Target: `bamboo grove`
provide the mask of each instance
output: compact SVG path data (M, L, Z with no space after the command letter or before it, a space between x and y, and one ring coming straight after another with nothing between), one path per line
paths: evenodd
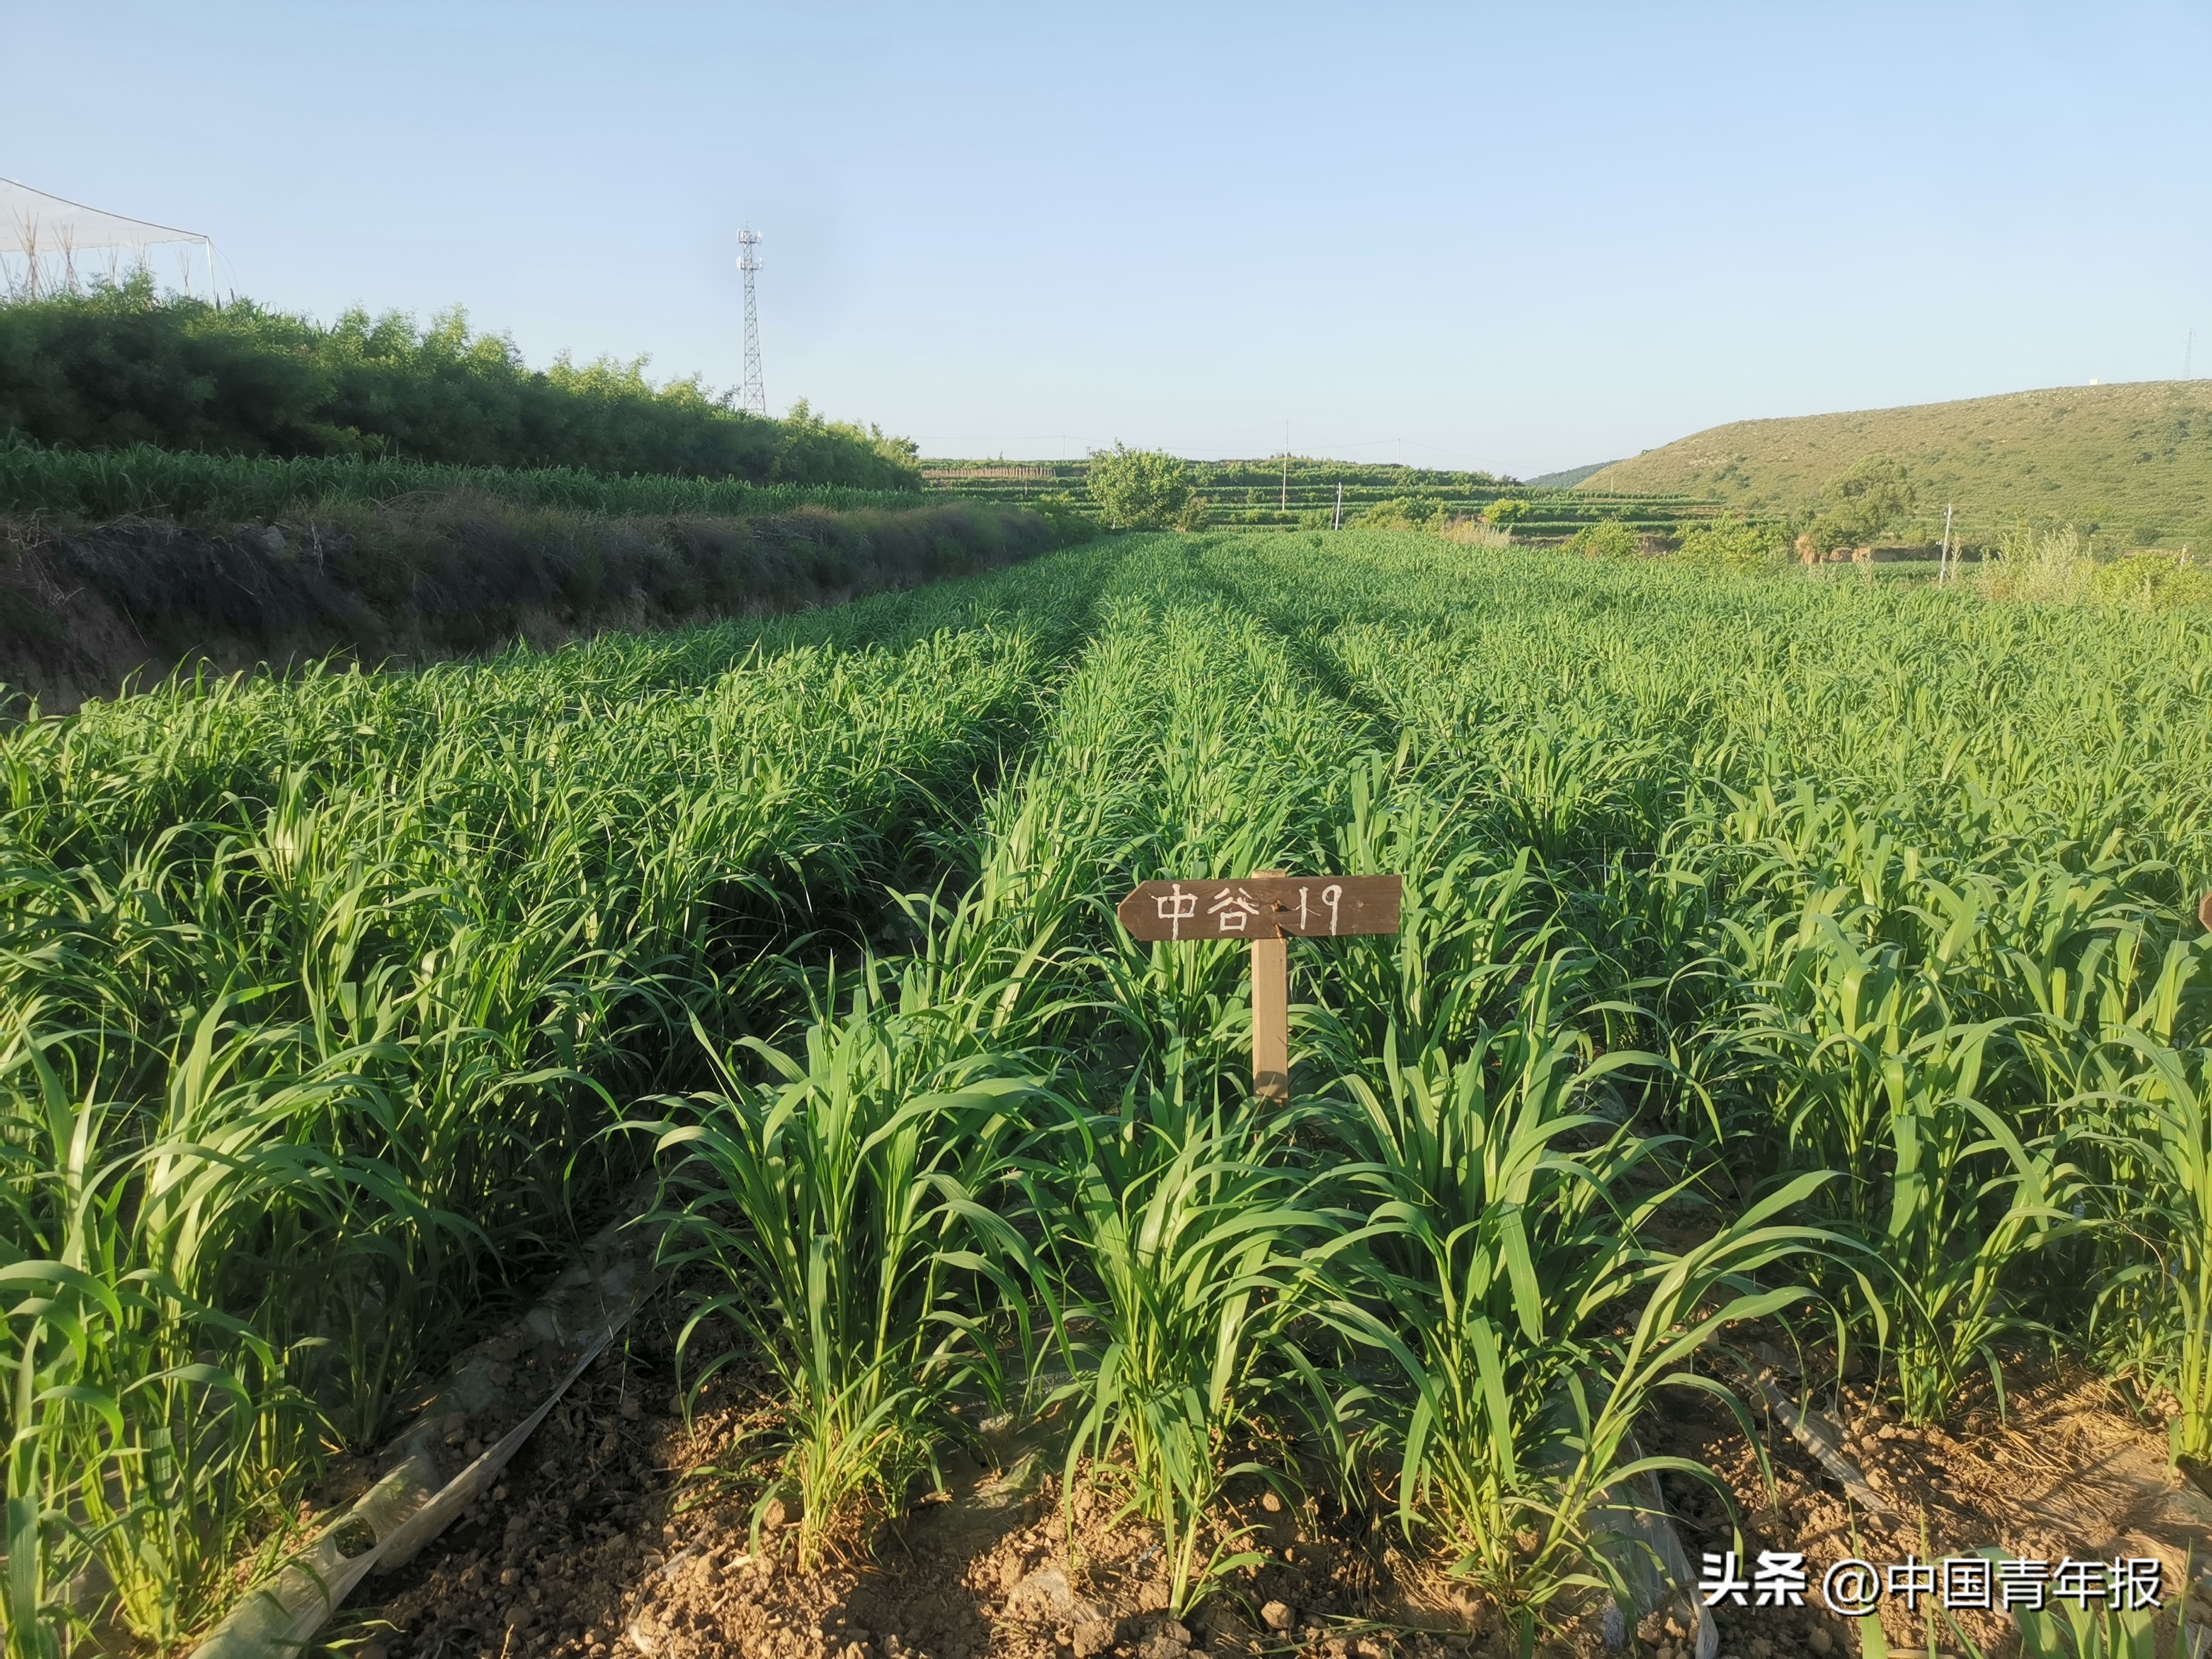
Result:
M977 1395L1064 1413L1067 1473L1160 1528L1180 1610L1240 1568L1218 1498L1235 1477L1329 1487L1534 1626L1608 1571L1595 1541L1658 1389L1723 1386L1730 1346L1753 1327L1859 1352L1911 1420L1942 1420L1975 1379L2053 1347L2097 1366L2169 1420L2177 1457L2212 1459L2212 979L2193 898L2212 874L2212 641L2174 613L2006 605L1882 586L1747 580L1354 532L1121 538L971 580L789 619L424 670L172 685L0 735L4 906L0 1219L8 1376L6 1624L10 1659L78 1640L87 1581L140 1644L181 1645L298 1536L297 1496L328 1449L380 1444L408 1384L652 1175L695 1380L738 1354L769 1364L788 1400L759 1497L794 1493L805 1555L855 1547L962 1431L953 1405ZM1271 867L1405 874L1401 936L1293 945L1294 1104L1256 1112L1248 1097L1245 958L1233 945L1138 946L1116 932L1109 906L1134 881Z

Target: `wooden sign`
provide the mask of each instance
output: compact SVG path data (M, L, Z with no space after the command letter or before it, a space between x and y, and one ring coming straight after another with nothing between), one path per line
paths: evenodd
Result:
M1154 941L1249 940L1251 946L1254 1092L1256 1097L1282 1103L1289 1097L1287 1029L1287 938L1393 934L1398 931L1402 882L1399 875L1296 877L1270 869L1231 880L1144 882L1117 906L1117 917L1134 939Z
M1297 878L1257 872L1252 877L1231 880L1146 882L1134 890L1117 906L1117 918L1133 938L1147 940L1186 941L1389 934L1398 931L1402 878L1395 875Z

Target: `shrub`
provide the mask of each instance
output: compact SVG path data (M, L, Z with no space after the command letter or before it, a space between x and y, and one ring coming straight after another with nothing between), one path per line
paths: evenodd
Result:
M1687 566L1718 571L1752 572L1769 568L1787 559L1787 545L1775 527L1753 523L1737 515L1727 514L1717 519L1685 526L1681 530L1676 557Z
M2153 605L2212 604L2212 568L2189 562L2189 555L2169 549L2143 549L2092 566L2087 583L2091 599L2110 602L2130 601Z
M1075 545L1095 539L1099 532L1097 524L1085 514L1068 491L1054 491L1041 495L1024 504L1043 519L1050 530L1056 545Z
M2007 534L1976 573L1976 586L1987 599L2032 603L2078 603L2090 597L2091 561L2081 534L2070 526L2039 533L2023 523Z
M349 311L333 327L241 301L220 308L201 300L158 295L143 277L90 292L0 304L0 430L50 446L109 450L140 444L224 455L380 458L514 469L570 465L613 474L649 473L907 489L921 487L914 444L870 428L823 421L801 401L782 422L744 415L691 377L656 386L644 376L645 359L529 369L509 338L473 332L458 307L422 326L405 314Z
M1440 533L1448 540L1458 544L1489 548L1503 548L1511 545L1510 531L1477 519L1460 517L1451 519L1443 526Z
M1565 544L1565 551L1592 558L1626 558L1642 556L1642 539L1626 525L1616 520L1607 520L1580 527Z
M1362 511L1352 522L1358 527L1440 532L1448 517L1445 504L1439 499L1419 495L1402 495L1385 499Z
M2081 533L2070 526L2038 531L2024 522L2017 525L1984 560L1971 580L1981 596L1993 600L2042 604L2117 603L2164 605L2212 604L2212 570L2192 562L2186 550L2135 549L2108 559L2094 558Z
M1179 528L1178 521L1194 497L1188 468L1182 459L1161 452L1129 449L1117 441L1111 450L1092 451L1086 478L1089 490L1109 527L1127 530Z

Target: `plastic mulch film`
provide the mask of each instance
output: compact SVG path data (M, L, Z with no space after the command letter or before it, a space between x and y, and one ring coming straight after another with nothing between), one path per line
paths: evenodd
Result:
M1648 1471L1632 1479L1624 1500L1609 1503L1593 1510L1592 1522L1599 1549L1632 1593L1635 1619L1664 1613L1680 1620L1693 1634L1692 1659L1716 1659L1719 1641L1717 1623L1694 1589L1698 1582L1655 1479ZM1609 1646L1626 1647L1631 1620L1623 1617L1617 1630L1609 1609L1606 1632ZM1643 1455L1632 1436L1625 1450L1630 1462L1640 1462Z

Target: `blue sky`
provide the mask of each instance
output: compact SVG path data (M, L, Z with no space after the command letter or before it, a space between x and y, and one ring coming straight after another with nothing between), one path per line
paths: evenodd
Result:
M916 436L927 453L1053 455L1121 440L1203 457L1303 453L1532 473L1626 454L1721 421L2179 374L2189 329L2212 373L2212 7L1911 4L1063 7L446 3L150 5L0 0L0 174L101 207L211 232L239 292L326 318L351 304L428 313L459 302L530 357L651 355L653 373L735 382L743 368L732 231L747 217L765 234L760 301L767 394Z

